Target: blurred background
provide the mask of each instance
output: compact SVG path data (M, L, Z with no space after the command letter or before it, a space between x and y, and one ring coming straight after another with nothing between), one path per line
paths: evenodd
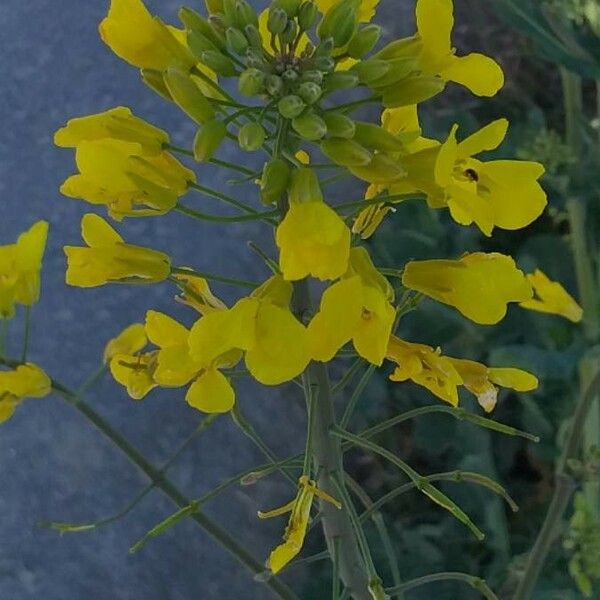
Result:
M600 105L600 9L597 0L493 0L457 0L454 42L461 54L475 50L495 57L506 70L507 86L495 99L482 101L454 86L427 105L421 115L426 135L442 139L455 121L464 135L503 115L512 121L508 139L495 156L540 160L548 170L543 182L551 200L546 214L526 230L484 238L473 228L462 228L420 203L402 204L369 243L381 266L398 267L408 260L457 256L466 251L498 251L514 255L526 272L539 267L577 296L587 274L598 280ZM65 287L63 244L79 245L79 220L89 206L60 196L57 188L74 169L72 153L53 147L52 133L71 117L123 105L171 133L175 143L189 148L195 131L192 123L144 86L135 70L114 56L98 38L97 28L109 2L64 0L3 0L0 6L0 119L0 243L10 243L37 219L48 219L51 228L43 275L42 302L33 309L30 359L73 388L100 367L104 343L128 324L142 320L147 308L166 311L190 325L194 314L172 302L175 291L168 283L148 287L106 286L92 291ZM553 474L569 419L594 358L599 324L590 317L581 328L559 318L515 310L496 327L476 327L439 304L426 302L403 320L402 337L443 347L446 354L467 357L494 365L516 365L539 374L542 386L532 394L503 393L494 418L541 436L539 445L499 435L441 416L429 415L388 431L380 441L423 474L460 469L485 473L503 484L521 507L514 514L496 496L461 482L442 486L489 535L479 544L461 525L413 491L397 498L383 509L405 581L434 571L464 571L484 577L502 598L511 598L513 580L538 532L553 491ZM265 598L268 592L190 521L184 521L131 557L127 549L150 528L173 511L170 503L154 490L127 516L94 532L63 535L39 526L43 521L95 522L120 512L148 482L67 404L54 397L25 403L0 430L0 598L10 600L116 599ZM178 213L156 219L128 220L119 228L130 241L168 252L175 263L234 277L259 280L269 273L245 244L250 239L272 252L272 234L259 223L197 225ZM590 451L577 472L584 499L570 509L540 581L536 598L547 600L587 597L600 573L600 531L596 457ZM202 415L185 405L179 392L153 394L141 403L130 401L121 388L104 376L85 397L156 464L161 465L198 426ZM169 475L193 498L238 472L265 461L227 416L218 419L174 464ZM256 510L288 501L291 488L276 474L251 487L236 487L205 509L261 560L281 535L282 522L256 520ZM280 458L303 448L304 424L300 393L292 386L266 390L243 381L237 388L242 410ZM352 426L355 431L411 408L432 403L432 398L412 385L390 384L385 370L370 381ZM401 474L376 458L354 451L347 455L347 468L373 499L402 484ZM318 562L289 569L285 576L305 599L329 598L330 565ZM413 0L382 0L377 19L389 37L414 31ZM478 592L445 582L409 593L411 598L477 599ZM250 188L228 185L229 173L203 166L198 177L241 197ZM174 24L180 0L148 0L148 9ZM588 448L597 443L600 426L592 417L582 435ZM366 529L385 577L384 551L371 524ZM252 166L253 157L229 147L218 156ZM20 319L9 330L9 346L16 355L22 336ZM362 184L344 184L335 189L340 198L361 195ZM302 555L320 552L324 543L316 529ZM234 289L216 285L217 293L229 302L236 297ZM219 210L215 201L198 196L194 205ZM586 286L587 301L596 309L594 296ZM464 407L477 410L465 396Z

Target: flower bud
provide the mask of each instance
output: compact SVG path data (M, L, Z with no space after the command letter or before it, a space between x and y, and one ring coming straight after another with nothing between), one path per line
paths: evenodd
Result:
M357 86L359 82L359 78L356 73L348 71L336 71L331 73L326 77L324 87L328 93L339 90L351 89Z
M382 89L386 87L392 86L400 82L418 70L417 59L414 57L409 57L405 58L398 58L387 61L390 66L390 68L386 74L379 78L374 80L369 83L370 87L375 88Z
M350 139L354 137L356 129L354 121L344 114L340 112L328 112L323 113L323 118L326 124L329 133L332 137Z
M329 56L332 54L334 47L334 42L333 38L329 37L321 40L320 44L316 47L314 53L315 57L324 56Z
M301 3L301 0L275 0L275 5L285 11L289 18L294 18L297 13Z
M373 155L365 148L352 140L336 138L332 138L323 141L320 146L323 153L334 162L339 165L349 167L366 165L370 163Z
M283 72L281 76L284 82L290 84L292 84L296 82L299 78L299 74L294 69L288 68Z
M357 32L353 37L348 46L347 53L351 58L360 59L371 51L375 46L379 40L381 35L381 27L374 24L369 24Z
M272 6L268 13L267 28L269 32L275 35L283 33L288 23L288 16L286 12L281 8Z
M278 75L271 74L266 78L265 87L270 96L277 98L283 92L284 86L282 79Z
M235 28L228 28L226 32L226 36L227 44L228 49L235 54L239 55L243 55L247 49L249 44L245 36L239 29Z
M304 72L303 72L301 77L302 81L309 81L314 83L320 86L323 82L324 77L322 72L317 70L309 70Z
M292 43L296 39L298 32L298 26L296 22L291 20L288 20L284 31L280 34L280 38L283 43Z
M237 0L235 7L236 21L238 28L243 29L246 25L250 25L258 26L258 18L255 11L249 3L245 0Z
M241 127L238 134L238 142L241 149L251 152L259 149L264 143L266 135L264 128L258 122L249 122Z
M212 40L199 31L195 30L188 31L187 40L188 47L196 59L201 60L202 54L207 51L212 51L219 52L219 50Z
M255 68L261 70L266 66L264 60L262 51L250 46L247 50L245 57L246 61L246 65L250 68Z
M445 87L445 83L440 77L430 77L417 75L406 78L399 84L383 90L383 105L387 108L394 108L416 104L425 101L442 92Z
M403 143L395 136L381 127L374 124L362 122L356 122L356 128L355 141L367 147L386 152L396 152L403 149Z
M298 95L287 95L280 100L278 104L278 109L281 115L286 118L292 119L298 116L302 113L306 106L303 100Z
M186 7L182 7L178 14L180 19L188 31L197 31L210 40L214 45L216 47L221 50L225 49L225 41L221 33L217 33L211 25L209 21L195 11Z
M253 96L258 94L263 90L265 79L265 75L261 70L254 68L249 68L241 74L238 80L238 89L240 93L245 96Z
M332 38L336 49L347 45L355 33L358 25L358 9L360 4L360 0L341 0L326 12L322 20L317 29L317 33L321 39Z
M318 178L313 170L307 167L302 167L292 171L291 178L291 182L289 192L289 199L290 203L296 203L322 201L323 197Z
M334 71L335 67L335 63L334 59L328 56L318 56L315 61L315 67L319 70L323 72L330 72Z
M258 49L262 51L262 40L261 36L257 27L253 25L247 25L244 29L244 33L251 47Z
M223 13L224 9L223 4L223 0L204 0L207 10L209 14L218 13Z
M210 26L215 35L219 36L224 39L226 30L229 25L226 24L224 15L220 13L217 13L210 16L208 20Z
M372 184L383 185L394 183L406 176L406 172L402 167L398 161L382 153L377 153L367 165L359 166L352 166L348 169L357 177Z
M151 89L169 101L173 101L168 89L164 81L162 72L157 70L149 69L141 69L141 76L144 83Z
M391 70L391 65L388 61L376 59L370 59L365 61L361 61L352 68L352 71L356 72L359 78L360 83L369 85L371 82L376 81L386 75Z
M223 10L224 22L227 27L236 25L236 12L235 10L236 0L222 0L223 6Z
M265 164L260 182L260 192L262 204L276 204L285 192L290 178L290 168L288 163L282 159L275 158Z
M201 54L201 61L216 73L225 77L232 77L238 74L234 64L231 59L230 59L221 53L216 51L206 51Z
M215 117L215 113L211 104L202 93L189 74L187 74L174 68L170 68L163 74L164 82L172 98L179 107L198 123L203 124L207 122Z
M317 102L320 98L322 94L322 89L317 84L310 82L303 82L298 88L298 93L307 104L311 105Z
M313 1L304 1L301 5L298 11L297 17L299 26L301 30L306 31L311 29L314 25L316 21L318 14L318 9L316 5Z
M193 147L194 157L196 161L201 162L209 160L214 154L221 144L227 133L226 125L221 120L213 119L199 129L195 137Z
M307 111L292 120L292 127L301 137L310 141L314 141L322 139L327 133L327 125L323 119L312 111Z

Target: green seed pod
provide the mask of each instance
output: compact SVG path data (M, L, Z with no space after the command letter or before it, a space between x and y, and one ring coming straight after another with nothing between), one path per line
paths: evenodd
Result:
M356 132L354 140L367 147L386 152L396 152L403 149L403 143L395 136L381 127L371 123L361 122L356 122Z
M260 182L260 193L262 202L267 205L277 203L286 191L290 177L290 167L288 163L282 159L275 158L265 164L263 170Z
M412 74L415 74L418 70L417 60L413 57L406 58L398 58L387 61L390 66L389 71L383 76L369 83L370 87L380 89L394 85L400 82Z
M174 68L169 68L163 75L165 85L168 89L169 93L177 105L193 119L198 123L203 124L211 120L215 117L215 112L211 104L202 93L189 74L185 73Z
M199 31L195 30L190 30L187 35L187 43L190 50L196 59L201 60L202 54L207 51L219 52L219 50L212 40Z
M367 165L361 166L350 166L349 169L355 176L370 183L381 185L390 184L400 180L406 176L406 172L402 167L398 161L382 153L377 153Z
M326 12L322 20L317 29L317 33L321 39L333 38L335 48L340 48L347 45L356 32L358 25L358 9L360 5L360 0L341 0Z
M290 203L297 203L315 201L322 201L323 197L318 178L315 172L311 169L307 167L302 167L292 171L291 176L291 181L289 191L289 199Z
M219 52L213 51L204 51L201 56L201 62L202 62L216 73L225 77L232 77L237 75L237 71L232 60Z
M291 84L295 83L299 79L299 75L296 70L290 69L286 69L282 74L281 76L284 83Z
M354 137L356 129L354 121L344 114L340 112L328 112L323 113L323 118L327 126L328 132L332 137L339 138L350 139Z
M371 152L356 142L352 140L336 138L332 138L323 141L320 146L323 153L335 163L346 167L363 166L368 164L372 161L372 156Z
M195 161L202 162L209 160L217 150L226 136L227 130L225 124L217 119L210 120L202 127L198 131L195 137L193 147Z
M442 79L437 77L417 76L412 76L405 79L399 84L383 90L383 105L387 108L393 108L411 105L419 103L429 99L442 92L445 87L445 83Z
M365 61L361 61L352 68L353 72L357 73L360 83L368 85L372 82L382 78L384 76L391 70L391 64L387 61L376 59L370 59Z
M309 81L314 83L320 86L323 82L324 77L321 71L314 70L310 70L302 73L301 78L302 81Z
M251 47L258 49L262 51L262 40L261 36L257 27L253 25L247 25L244 29L244 33Z
M224 13L223 0L204 0L207 10L209 14L218 13Z
M316 21L318 14L318 9L316 5L313 1L304 1L301 5L298 11L298 15L297 17L299 26L301 30L306 31L310 30L314 25Z
M278 102L278 110L283 117L290 119L294 119L302 113L306 106L303 100L298 95L287 95Z
M348 71L335 71L325 77L324 87L327 92L331 92L339 90L351 89L357 86L359 82L359 78L356 73Z
M286 12L281 8L272 6L268 13L267 26L268 31L273 34L276 35L283 33L288 23L288 16Z
M272 74L266 78L265 87L270 96L275 98L281 95L284 88L284 84L281 78L282 77Z
M238 80L238 89L240 93L245 96L253 96L258 94L264 89L265 76L264 72L255 68L249 68L241 74Z
M296 15L300 6L302 0L275 0L274 5L284 10L289 18L294 18Z
M144 83L151 89L169 101L174 101L164 81L162 72L157 70L149 69L141 69L141 76Z
M315 61L315 67L320 71L325 72L323 73L333 72L335 68L335 60L328 56L318 56Z
M239 55L243 55L247 49L249 45L248 41L243 33L239 29L235 28L227 28L226 34L227 48L233 53Z
M250 25L258 26L258 18L255 11L249 3L245 0L237 0L235 7L236 21L238 28L243 29L246 25Z
M315 48L314 55L315 57L324 56L331 56L334 48L334 42L333 38L329 37L321 40L320 44Z
M323 119L312 111L307 111L292 120L292 128L303 138L310 141L316 141L322 139L327 133L327 125Z
M258 122L249 122L241 127L238 134L238 142L241 149L251 152L259 149L264 143L266 136L264 128Z
M370 24L359 30L355 35L354 35L349 44L347 50L348 55L356 59L360 59L367 54L371 52L381 37L381 27L374 24Z
M284 30L280 35L280 40L284 43L292 43L296 38L298 34L298 26L296 22L289 19Z
M321 87L314 83L310 82L303 82L298 88L298 93L307 104L311 105L317 102L320 98L322 94L322 90Z

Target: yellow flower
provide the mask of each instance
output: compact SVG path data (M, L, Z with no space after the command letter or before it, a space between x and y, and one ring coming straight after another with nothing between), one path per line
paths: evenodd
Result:
M358 18L360 23L367 23L371 21L375 15L377 6L380 0L361 0L358 12ZM340 0L314 0L320 12L324 14L330 10Z
M201 314L204 315L217 310L224 310L228 307L222 301L213 294L206 279L197 275L190 269L184 268L180 268L173 276L179 283L180 288L182 292L181 296L176 297L176 300L193 308ZM190 273L183 273L188 270Z
M365 248L353 248L350 257L350 268L342 280L330 286L323 294L319 311L308 325L308 335L312 359L324 362L330 361L341 347L351 340L357 352L372 364L381 365L386 354L387 344L396 314L393 305L393 291L389 283L374 267Z
M115 54L133 66L163 71L173 66L190 70L196 62L186 45L181 40L178 30L168 27L159 19L151 15L141 0L111 0L110 8L108 14L99 25L99 32L102 40L112 49Z
M142 144L135 142L127 142L110 138L89 141L82 141L76 147L76 161L79 173L68 178L62 185L60 189L63 194L69 197L83 199L92 204L102 204L107 206L109 215L116 220L121 220L126 216L155 216L164 214L174 207L178 198L188 190L188 182L195 182L196 178L194 172L186 168L170 154L164 151L156 155L146 155Z
M275 548L270 554L267 564L268 568L275 574L282 570L302 549L306 535L310 518L310 512L315 497L331 504L338 509L342 508L342 504L325 492L317 487L315 481L311 480L306 476L301 476L298 483L298 492L294 500L279 508L264 512L259 511L258 516L262 519L267 519L291 513L283 538L284 542Z
M156 357L157 351L140 354L134 354L120 353L113 356L110 361L110 370L113 377L117 382L126 387L128 395L133 399L138 400L142 399L153 389L158 386L152 376L154 370L156 366Z
M118 335L109 341L105 347L103 358L103 363L109 364L113 357L119 354L125 354L132 355L142 350L147 345L148 341L143 323L136 323L127 327Z
M276 243L280 250L280 265L284 278L290 281L299 280L311 275L321 280L335 279L341 276L347 269L351 234L349 229L339 215L324 202L317 179L313 171L307 168L300 168L293 173L290 194L290 205L287 214L276 230Z
M575 323L580 322L583 317L583 310L574 299L563 287L560 283L550 280L541 270L537 269L533 274L528 274L527 277L533 288L536 297L520 303L521 307L528 309L545 313L560 315Z
M542 213L547 203L547 196L537 180L544 174L544 167L539 163L527 161L501 160L484 162L471 157L481 152L497 148L504 139L508 126L507 119L498 119L459 143L456 139L457 126L453 127L447 141L438 148L430 148L406 157L403 163L408 172L408 180L419 190L427 194L429 205L433 208L448 207L454 220L463 225L475 223L486 236L490 236L495 227L510 230L516 230L527 226Z
M17 366L14 370L0 371L0 423L4 422L10 418L19 404L26 398L41 398L47 396L51 391L51 381L44 371L34 364L30 363Z
M433 260L408 262L403 274L402 282L405 287L418 291L440 302L454 307L468 318L479 324L496 324L505 317L508 302L524 302L532 297L531 287L524 274L516 266L513 258L497 253L473 253L464 255L460 260Z
M259 288L249 297L241 299L231 308L225 311L215 311L207 314L193 326L189 340L192 358L204 366L210 364L219 357L235 350L244 351L246 366L254 378L265 385L276 385L289 381L303 372L309 361L306 329L294 316L289 309L292 291L292 285L275 275Z
M47 239L48 223L44 221L38 221L27 231L19 235L16 243L3 246L0 246L0 318L13 318L15 310L15 304L30 306L38 301L40 292L40 274L42 261Z
M441 350L426 345L407 342L395 336L390 336L386 358L398 365L389 380L400 382L410 380L432 392L437 397L454 406L458 406L458 386L462 384L462 379L450 359L441 355Z
M143 155L155 156L161 153L164 145L170 142L169 135L162 130L133 115L130 109L125 107L117 107L101 113L72 119L62 128L55 133L54 142L57 146L75 148L79 146L81 142L105 139L113 139L125 142L134 142L140 144Z
M64 246L64 250L67 257L68 265L66 276L67 284L80 287L96 287L110 282L151 283L161 281L167 278L170 272L170 260L168 256L160 252L147 248L126 244L121 237L107 222L97 215L87 213L81 220L82 237L89 247Z
M479 403L486 412L491 412L496 405L498 392L497 386L513 389L520 392L535 390L539 384L538 379L530 373L516 368L491 368L479 363L469 360L450 358L450 361L460 376L466 389L475 395Z

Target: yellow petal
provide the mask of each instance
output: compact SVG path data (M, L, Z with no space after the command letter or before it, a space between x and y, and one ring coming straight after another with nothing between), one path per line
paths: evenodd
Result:
M532 374L523 370L514 368L489 368L489 377L492 382L502 387L512 389L519 392L525 392L537 389L539 382L537 378Z
M96 248L109 247L113 245L124 241L117 231L113 228L101 217L92 213L87 213L82 217L81 224L81 234L84 241L92 248Z
M416 7L416 16L418 32L423 44L423 55L422 62L425 69L435 71L439 65L450 55L452 50L451 35L454 24L452 0L418 0Z
M440 74L443 79L447 81L452 81L463 85L476 95L484 97L491 97L497 94L500 89L504 86L504 74L501 67L491 58L481 54L473 53L462 57L453 56L446 67L441 70Z
M186 401L193 407L205 413L224 413L230 411L233 407L235 403L235 393L231 385L225 376L216 369L208 369L195 380L190 387L186 395Z
M109 341L104 349L103 362L107 365L116 354L134 354L140 351L147 345L148 341L146 334L144 325L141 323L136 323L127 327L117 336Z
M458 158L465 158L473 156L482 152L496 149L502 142L505 139L509 124L508 119L502 118L490 123L458 144Z
M150 310L146 312L145 329L147 335L150 341L161 348L182 345L187 346L189 331L181 324L171 317L163 313L156 311Z
M110 363L110 370L113 377L117 382L126 387L128 394L132 399L139 400L143 398L153 389L157 386L152 377L152 372L154 368L156 352L138 355L118 354L113 357Z

